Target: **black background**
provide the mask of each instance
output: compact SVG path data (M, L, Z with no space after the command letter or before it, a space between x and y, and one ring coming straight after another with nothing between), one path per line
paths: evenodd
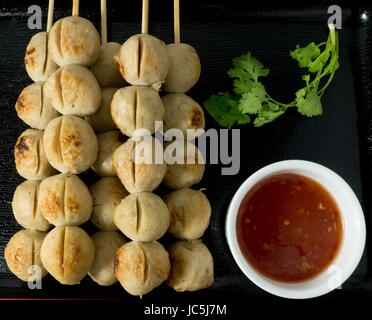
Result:
M256 170L272 162L289 159L305 159L320 163L336 171L351 185L363 205L367 222L367 235L371 227L372 214L370 205L372 144L371 61L372 7L359 2L343 2L343 28L340 32L340 61L341 67L323 99L324 113L321 117L307 119L291 111L274 122L261 128L241 127L241 170L237 176L220 176L220 165L210 165L200 186L205 187L213 208L213 215L210 227L203 238L213 254L215 261L215 284L209 289L196 293L176 293L164 285L158 288L141 300L131 297L118 285L108 288L97 287L90 279L85 279L80 286L66 287L59 285L51 278L44 280L44 290L32 291L10 274L3 259L3 249L10 237L19 229L11 213L11 202L14 189L22 180L16 173L13 162L12 150L17 137L26 127L17 117L13 106L22 88L31 83L24 69L23 58L26 45L36 31L27 29L27 7L37 1L7 1L1 1L0 24L0 83L1 87L0 108L0 297L45 298L114 299L119 303L142 314L143 306L155 302L162 304L208 303L219 303L231 305L227 312L235 317L239 309L271 305L289 307L314 306L334 302L361 302L372 301L372 285L371 248L368 244L360 265L342 288L324 297L298 303L274 297L260 290L245 277L234 262L227 246L224 234L224 222L227 206L233 194L243 181ZM256 3L211 0L205 1L181 0L181 40L194 46L200 55L202 66L202 75L197 85L188 94L201 103L211 94L231 89L231 82L225 74L231 64L231 59L249 50L270 69L269 80L264 83L275 98L288 101L301 85L301 75L296 64L289 56L289 52L298 44L305 45L312 41L318 42L325 41L328 35L327 25L327 7L335 2L317 1L307 4L295 4L291 1L263 1ZM141 1L108 1L109 40L123 43L130 35L140 32ZM172 0L150 0L150 32L168 43L172 41ZM80 0L80 15L91 19L99 30L99 1ZM70 14L71 2L56 0L55 20ZM217 127L216 123L207 116L207 127ZM47 1L38 1L46 15ZM83 174L85 181L92 181L92 174ZM367 14L368 20L361 19L363 13Z

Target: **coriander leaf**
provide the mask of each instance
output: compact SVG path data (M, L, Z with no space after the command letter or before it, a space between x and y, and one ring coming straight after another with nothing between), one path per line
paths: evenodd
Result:
M338 59L338 55L337 58L333 59L331 63L332 63L331 66L330 71L331 73L335 73L338 69L340 66Z
M298 112L302 114L303 115L310 117L320 115L322 114L322 105L317 91L318 87L307 87L301 89L296 92L296 101L298 109Z
M311 78L310 75L303 75L302 77L302 81L303 79L305 81L308 86Z
M244 114L257 114L262 108L262 104L267 100L266 95L266 90L262 83L257 82L251 89L250 91L243 93L240 100L238 105L238 109Z
M252 56L249 52L233 60L233 67L228 71L228 75L233 79L233 88L235 95L225 93L211 96L205 103L206 108L213 118L223 126L230 127L235 124L249 123L251 115L254 125L257 127L273 121L285 112L289 107L295 107L300 114L310 117L322 114L322 109L321 98L332 81L336 72L339 67L339 51L338 34L333 25L329 25L330 32L327 41L319 44L311 43L305 47L300 47L298 44L294 51L290 52L290 56L297 61L301 68L306 68L309 73L301 76L307 85L296 92L294 100L288 103L282 103L272 98L266 90L265 86L259 81L259 77L267 76L269 73L269 69L265 68L263 64Z
M285 108L279 105L274 103L268 102L268 103L264 105L258 114L254 121L254 125L255 127L259 127L263 125L273 121L281 115L285 113Z
M247 54L244 54L237 58L233 59L233 68L228 71L228 75L233 78L238 78L244 80L252 80L256 81L261 76L267 76L269 73L269 69L265 68L263 64L255 58L254 58L249 51Z
M331 48L329 48L327 47L315 60L308 64L308 70L313 73L317 72L323 69L327 62L330 56L331 52Z
M248 91L250 91L252 88L256 83L255 81L251 80L238 78L233 81L234 92L238 95L242 95Z
M331 66L330 71L333 73L335 73L340 66L339 63L339 56L338 52L339 50L338 38L339 38L338 34L333 27L333 32L331 28L331 30L330 34L331 42L333 46L331 61L330 60Z
M298 45L297 45L295 50L290 52L290 56L298 62L300 67L303 68L307 68L313 61L317 59L321 52L317 45L313 42L308 45L309 46L303 47L303 48Z
M221 94L212 95L209 99L204 102L204 106L213 119L218 122L221 126L229 128L236 124L246 124L250 122L249 116L241 113L238 109L238 101L232 97L229 93L219 93Z

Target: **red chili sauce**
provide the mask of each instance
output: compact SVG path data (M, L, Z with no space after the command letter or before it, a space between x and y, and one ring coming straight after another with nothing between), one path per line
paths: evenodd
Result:
M327 268L335 257L342 242L343 225L337 205L329 193L318 183L310 178L295 174L279 174L270 177L256 185L245 197L239 209L236 225L239 245L246 258L259 272L272 279L283 282L297 282L307 280L315 276Z

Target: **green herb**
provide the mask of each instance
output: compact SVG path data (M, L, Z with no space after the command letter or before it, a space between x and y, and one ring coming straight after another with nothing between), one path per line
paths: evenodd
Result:
M322 109L321 98L334 77L336 71L339 67L338 59L339 55L338 35L335 29L334 25L329 25L330 31L329 36L327 41L319 44L311 43L305 47L297 46L295 50L290 52L290 56L297 61L300 68L307 69L307 74L303 75L303 79L306 85L295 93L295 99L289 103L282 103L272 98L268 93L259 78L268 76L269 70L258 60L253 57L249 52L233 60L233 68L228 71L228 75L233 79L234 95L227 93L221 93L216 95L212 95L209 99L205 101L204 105L209 114L223 127L231 127L236 124L245 124L253 120L254 126L258 127L273 121L284 113L289 107L296 107L298 112L303 115L308 117L317 116L322 114Z
M220 93L222 94L212 95L204 104L209 113L221 126L226 127L230 127L236 124L245 124L250 122L249 116L244 114L239 111L238 106L238 100L234 99L229 93Z

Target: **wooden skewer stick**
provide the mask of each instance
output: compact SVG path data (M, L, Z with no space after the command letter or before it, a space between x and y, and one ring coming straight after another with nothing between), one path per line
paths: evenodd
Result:
M48 11L47 23L46 32L49 32L51 28L53 23L54 7L54 0L49 0Z
M101 44L104 45L107 43L107 1L105 0L101 0Z
M149 0L143 0L142 15L142 27L141 31L143 34L147 34L148 32L148 25L149 7Z
M179 44L180 42L180 5L179 0L174 0L174 43Z
M73 0L72 15L75 16L79 16L79 0Z

